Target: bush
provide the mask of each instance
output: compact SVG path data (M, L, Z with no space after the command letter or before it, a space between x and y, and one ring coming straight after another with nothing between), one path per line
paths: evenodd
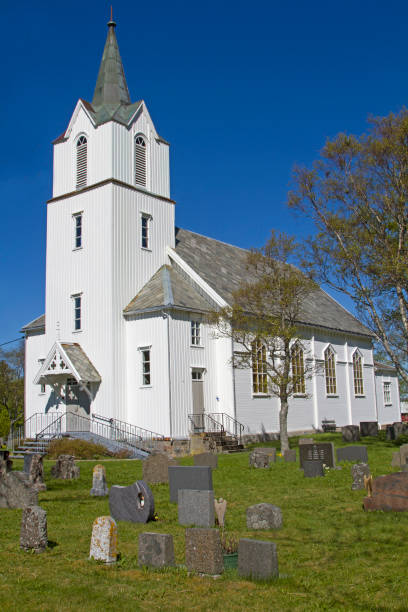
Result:
M392 444L396 446L400 446L408 443L408 435L406 434L402 434L396 439L392 441Z
M63 438L61 439L55 440L50 443L47 454L48 458L57 458L59 455L64 454L72 455L79 459L99 459L103 457L112 457L117 455L109 451L103 445L79 439Z

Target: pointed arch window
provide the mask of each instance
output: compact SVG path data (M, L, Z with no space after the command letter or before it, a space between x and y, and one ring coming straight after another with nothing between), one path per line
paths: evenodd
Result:
M87 184L87 141L86 136L82 135L77 139L76 146L76 188L79 189L85 187Z
M325 369L326 391L327 395L335 395L337 392L336 376L335 355L333 350L330 346L325 350L324 355Z
M137 135L135 138L135 183L141 186L146 187L146 178L147 174L146 169L146 142L145 138L141 135Z
M296 343L292 348L292 364L293 386L293 390L295 394L305 395L305 375L304 358L304 354L303 349L299 343Z
M364 394L363 376L362 358L360 353L356 350L353 355L353 369L354 391L355 396Z
M265 345L258 341L254 341L252 344L252 390L254 394L268 394L267 375L266 350Z

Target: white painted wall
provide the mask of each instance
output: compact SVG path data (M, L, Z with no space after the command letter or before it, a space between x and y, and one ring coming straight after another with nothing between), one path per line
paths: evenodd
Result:
M391 373L388 371L384 371L378 370L375 377L376 394L378 414L378 422L383 425L401 421L401 419L398 378L396 374ZM385 403L384 396L384 382L390 382L391 398L391 403Z

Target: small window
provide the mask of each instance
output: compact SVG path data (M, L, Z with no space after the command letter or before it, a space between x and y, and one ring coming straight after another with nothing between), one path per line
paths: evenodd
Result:
M354 393L357 397L357 395L363 395L364 393L363 379L362 358L357 350L353 355L353 369L354 389Z
M336 380L335 357L334 350L329 346L324 353L325 365L326 390L327 395L335 395L337 392Z
M135 183L141 186L146 187L146 143L144 137L138 134L135 139Z
M305 395L305 376L304 359L304 355L302 347L297 343L292 347L292 364L293 386L294 393L296 394Z
M82 211L81 213L77 213L73 215L74 225L74 249L78 249L82 248Z
M43 382L40 386L40 392L41 394L45 394L46 390L46 386Z
M147 249L151 248L150 247L150 222L151 218L149 215L143 214L141 218L141 247Z
M142 382L143 386L151 386L151 366L150 353L150 349L141 349L142 359Z
M202 381L203 379L203 370L201 369L193 369L192 372L192 380L195 381Z
M254 394L268 394L267 375L266 350L266 346L256 340L252 345L252 390Z
M82 296L80 295L73 295L72 297L74 305L74 331L80 331L82 328Z
M200 326L200 322L198 321L191 321L191 344L194 346L199 346L201 345Z
M385 382L383 383L384 399L384 403L387 404L391 404L391 383L389 382Z
M87 184L87 140L85 136L81 135L78 139L76 143L76 188L79 189L85 187Z

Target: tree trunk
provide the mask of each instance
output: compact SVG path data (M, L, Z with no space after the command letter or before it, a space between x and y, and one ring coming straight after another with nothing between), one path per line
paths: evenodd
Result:
M288 405L288 401L280 399L280 412L279 416L280 426L280 445L282 454L287 450L289 450L289 444L287 428Z

